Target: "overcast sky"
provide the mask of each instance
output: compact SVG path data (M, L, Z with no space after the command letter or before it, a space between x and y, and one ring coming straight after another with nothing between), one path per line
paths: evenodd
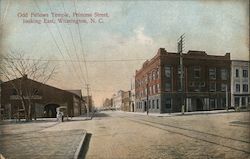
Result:
M48 83L52 85L64 89L82 89L85 96L86 94L85 83L84 79L90 84L91 92L97 105L99 105L107 97L111 97L118 89L128 90L136 69L140 69L144 60L130 61L125 61L129 59L148 59L152 58L160 47L164 47L168 51L176 51L178 37L185 32L185 51L192 50L204 50L209 54L222 55L230 51L232 59L249 60L249 2L247 1L193 1L119 1L75 1L76 9L74 6L74 1L52 1L40 0L36 2L33 0L14 1L0 0L1 16L1 34L0 39L1 53L6 54L10 49L15 50L22 50L32 58L75 60L79 60L86 61L86 66L83 61L80 67L79 63L65 62L54 62L59 67L57 78ZM78 25L74 23L64 24L48 24L24 23L22 19L31 20L30 13L41 13L50 15L47 19L54 19L57 23L59 18L52 18L51 11L57 13L68 13L70 17L66 17L72 20L76 20L72 13L76 11L79 13L107 13L108 17L104 17L99 21L100 17L93 17L97 22L90 24L90 18L82 17L78 17L78 19L87 20L88 23L80 23L78 31ZM22 13L28 13L29 17L19 17ZM32 17L33 20L44 20L40 17ZM124 61L110 61L108 60L126 60ZM88 77L86 74L86 67L87 65ZM102 60L98 62L94 61Z

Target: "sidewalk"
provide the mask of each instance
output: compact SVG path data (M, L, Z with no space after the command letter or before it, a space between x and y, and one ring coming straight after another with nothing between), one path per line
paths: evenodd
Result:
M53 119L42 122L38 121L26 123L10 124L0 126L1 131L5 131L0 136L0 152L5 158L9 158L16 159L14 158L23 159L31 158L34 159L46 159L50 158L57 159L72 159L78 158L80 152L83 145L84 138L86 135L86 131L82 129L74 130L66 130L62 129L65 123L51 122L48 121L53 121ZM53 131L50 130L53 126Z
M228 113L237 112L234 110L214 110L212 111L201 111L189 112L185 112L183 115L181 112L175 113L161 113L163 114L155 113L150 113L149 111L148 116L163 117L181 116L190 115L194 115L209 114L213 114ZM116 112L123 113L131 114L142 115L147 115L147 113L145 112L128 112L118 111Z

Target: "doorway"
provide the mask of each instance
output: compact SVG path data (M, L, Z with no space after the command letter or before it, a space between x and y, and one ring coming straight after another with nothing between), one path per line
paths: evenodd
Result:
M202 111L203 109L203 103L201 98L196 98L196 101L197 111Z
M57 115L56 108L60 106L61 105L55 104L48 104L44 106L44 117L51 118L56 118L56 113Z

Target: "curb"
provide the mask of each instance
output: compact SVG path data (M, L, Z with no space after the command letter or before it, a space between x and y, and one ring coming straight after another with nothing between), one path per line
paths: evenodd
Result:
M87 134L87 131L85 130L84 129L82 138L75 153L73 159L78 159L80 156L80 152L82 152L84 146L83 145L84 142Z

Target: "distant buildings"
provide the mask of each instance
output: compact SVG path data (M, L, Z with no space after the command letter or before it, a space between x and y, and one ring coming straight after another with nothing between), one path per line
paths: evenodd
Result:
M23 98L25 102L31 99L31 111L34 118L41 117L56 117L56 107L63 106L67 108L67 114L70 116L77 116L81 114L83 100L80 94L75 92L74 93L41 83L30 79L25 76L20 78L9 81L3 82L1 85L1 98L2 96L1 105L3 109L2 114L5 118L17 118L20 114L20 112L23 112L22 102L21 98ZM14 86L19 88L15 90ZM24 95L21 97L20 92Z
M203 110L226 109L226 105L230 106L230 66L231 68L230 54L228 53L223 56L208 55L203 51L190 51L183 55L183 74L184 78L183 82L184 88L182 92L180 76L181 75L180 62L180 55L176 53L168 52L163 48L160 48L155 56L149 61L144 62L142 68L136 71L135 80L135 111L140 112L144 112L148 110L150 112L160 113L181 112L182 108L181 104L183 100L185 111L199 111Z
M113 104L113 99L111 98L112 99L106 98L104 102L103 103L103 108L110 109L112 108Z
M131 103L131 92L129 91L127 91L123 93L122 100L121 110L124 111L130 112L132 110L130 109Z
M113 107L117 110L121 110L122 102L124 91L120 90L115 94L114 94L112 98L113 100Z
M235 107L243 107L245 108L250 105L250 100L249 81L249 61L232 60L231 67L231 105Z

